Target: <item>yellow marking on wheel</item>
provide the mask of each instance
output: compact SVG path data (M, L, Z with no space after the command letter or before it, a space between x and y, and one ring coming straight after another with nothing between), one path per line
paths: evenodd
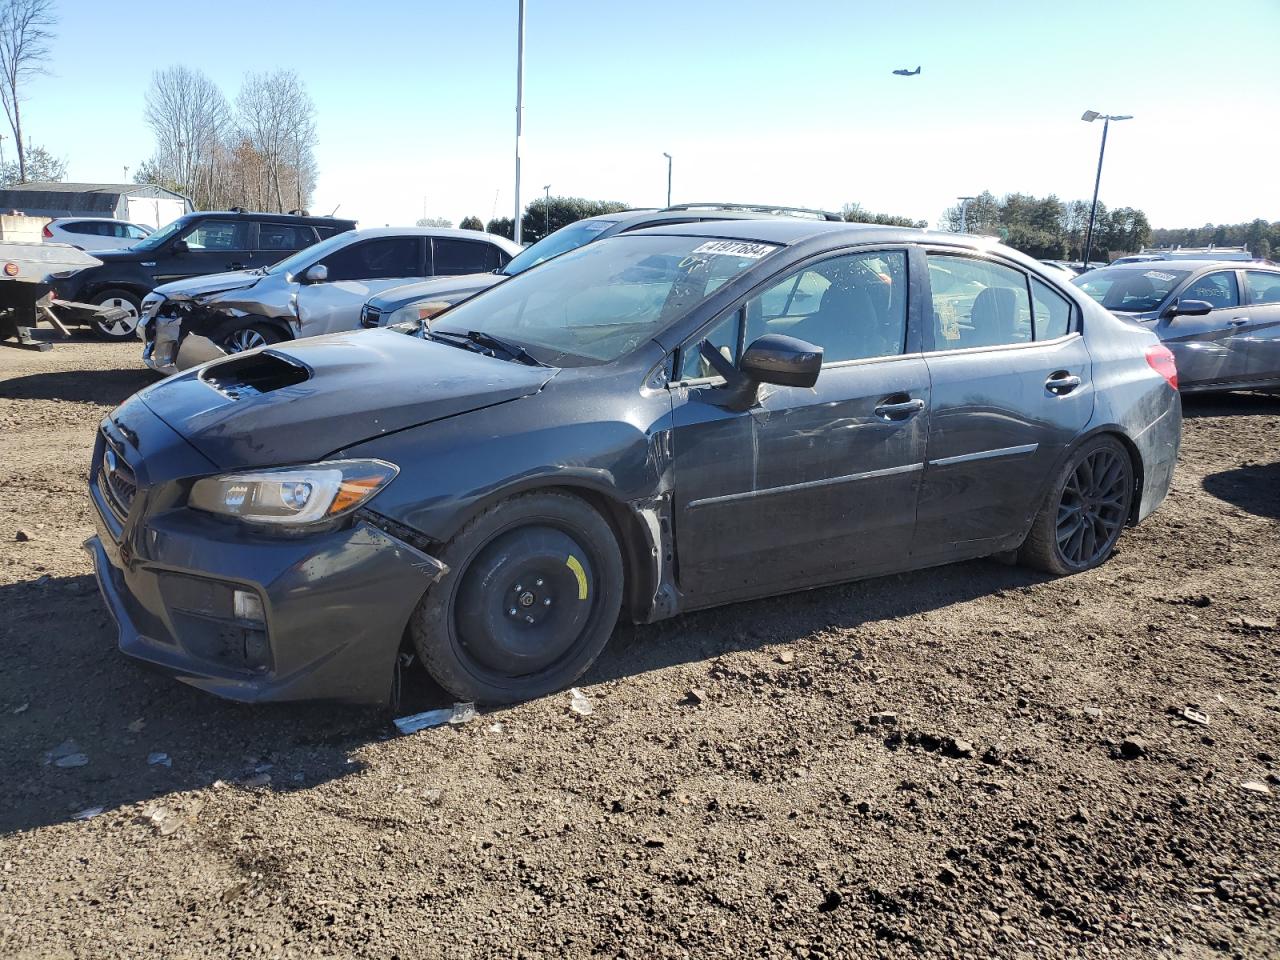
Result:
M583 567L579 560L573 555L569 555L566 560L566 564L574 574L578 583L578 599L583 600L587 599L588 593L588 584L585 572Z

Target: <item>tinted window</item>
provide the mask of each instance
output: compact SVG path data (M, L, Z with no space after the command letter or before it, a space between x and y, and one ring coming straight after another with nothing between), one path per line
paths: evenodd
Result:
M1077 278L1074 282L1084 292L1109 310L1121 312L1146 312L1156 310L1176 285L1189 275L1189 271L1168 269L1162 266L1145 269L1107 268L1090 271Z
M1179 294L1179 299L1203 300L1209 303L1215 308L1233 307L1239 305L1239 296L1238 287L1234 271L1222 271L1203 276L1193 280Z
M1064 336L1068 332L1071 312L1070 302L1043 282L1033 277L1031 281L1034 313L1034 339L1039 340L1046 340Z
M903 352L906 328L906 252L896 251L840 256L815 264L779 282L746 303L746 345L765 334L784 334L823 347L825 363L888 356Z
M369 240L348 246L328 256L322 261L329 271L328 281L410 277L423 275L420 264L420 239L416 237L394 237Z
M259 250L285 253L301 249L315 242L315 237L310 227L291 224L266 222L259 225L259 235L258 246Z
M104 224L91 221L75 222L64 224L62 228L67 232L82 235L91 235L98 236L109 235L102 229Z
M1019 271L989 262L966 258L930 255L928 259L931 290L935 349L962 349L1028 342L1032 340L1031 314L1026 279Z
M246 250L250 248L249 239L250 222L241 220L214 220L201 222L183 236L192 251L217 251Z
M433 273L437 276L459 275L485 272L490 269L488 252L492 245L484 243L462 240L434 238L432 242L434 253Z
M1245 282L1248 304L1280 303L1280 272L1249 271L1245 272Z

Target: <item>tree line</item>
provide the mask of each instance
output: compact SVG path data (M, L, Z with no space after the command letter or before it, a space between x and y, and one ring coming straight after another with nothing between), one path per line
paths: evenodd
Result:
M317 139L314 103L294 70L246 73L233 104L214 81L198 70L180 64L154 73L145 98L144 116L155 138L155 152L136 169L135 182L157 184L189 197L197 209L223 209L238 206L260 211L279 212L307 208L313 195L317 172L314 151Z
M1151 231L1151 242L1158 246L1246 246L1255 257L1271 258L1273 254L1280 256L1280 221L1270 222L1260 218L1247 222L1232 224L1206 224L1200 227L1174 228L1158 228Z

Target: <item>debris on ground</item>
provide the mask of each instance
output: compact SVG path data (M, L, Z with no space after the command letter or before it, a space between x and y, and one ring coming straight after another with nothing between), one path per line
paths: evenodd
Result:
M148 755L147 760L148 765L157 766L172 767L172 761L167 753L159 752L153 752Z
M74 820L89 820L99 815L104 811L104 807L100 806L93 806L81 810L72 815Z
M29 542L35 539L34 534L27 530L21 528L16 531L15 538L15 542Z
M1241 789L1254 793L1268 795L1271 793L1270 787L1266 784L1262 782L1254 780L1245 781L1240 784Z
M421 730L444 725L452 725L456 726L468 723L477 716L474 702L459 702L448 708L435 709L395 719L394 723L401 734L407 735Z
M575 687L570 689L570 709L575 713L582 716L591 716L594 712L594 708L591 702L582 692L579 688Z

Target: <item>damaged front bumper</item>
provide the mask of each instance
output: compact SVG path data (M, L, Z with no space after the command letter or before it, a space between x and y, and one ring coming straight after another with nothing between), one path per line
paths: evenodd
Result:
M169 375L214 359L227 356L227 352L208 338L192 333L183 334L181 316L156 316L139 324L139 332L144 340L143 361L146 366L158 373Z
M390 701L396 660L410 616L428 587L447 571L444 564L377 525L373 514L340 528L290 538L266 534L182 506L173 499L173 485L145 475L146 462L134 457L137 434L167 468L176 458L192 456L155 421L134 412L128 432L104 420L91 471L89 489L98 533L86 542L100 589L117 625L119 650L165 671L188 684L226 698L245 702L322 699L381 705Z

